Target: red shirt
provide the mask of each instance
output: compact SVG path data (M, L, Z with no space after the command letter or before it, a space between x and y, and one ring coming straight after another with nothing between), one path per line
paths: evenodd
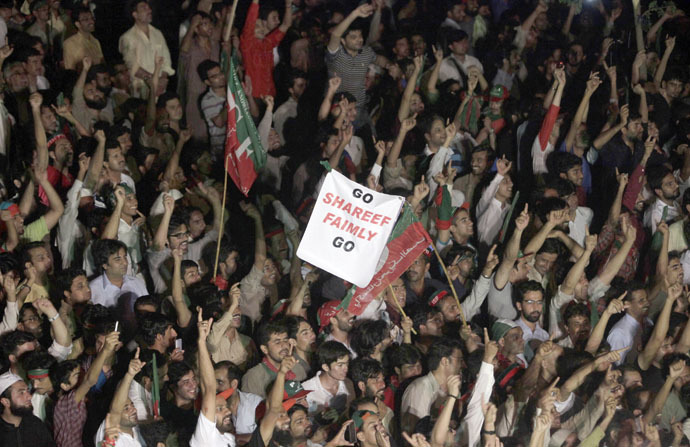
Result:
M258 18L259 10L259 5L256 3L252 3L248 11L241 37L240 43L240 47L247 76L251 77L252 89L252 96L257 98L266 95L276 96L276 90L273 78L274 63L273 54L273 50L281 42L285 35L280 29L276 29L262 39L256 38L254 34L255 25Z

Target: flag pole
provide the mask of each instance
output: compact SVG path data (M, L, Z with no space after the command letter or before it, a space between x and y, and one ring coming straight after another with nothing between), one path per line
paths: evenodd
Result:
M220 225L217 244L215 258L212 280L214 283L217 273L217 269L218 265L221 242L223 234L224 226L224 213L226 204L227 190L227 183L228 173L227 169L228 159L230 155L229 153L225 158L224 169L223 168L224 177L224 181L222 202L220 220L221 225Z
M223 37L223 41L226 42L230 40L231 35L232 27L234 23L237 5L238 5L238 0L234 0L230 11L229 16L228 24L225 30Z
M438 251L434 247L433 251L436 255L437 259L441 266L449 284L452 292L457 304L462 322L463 326L467 326L467 322L465 319L464 313L461 306L458 295L454 287L452 279L450 277L446 267Z
M399 311L404 318L408 318L405 312L399 302L393 288L392 289L392 284L389 284L389 289L397 306ZM414 328L413 326L410 331L415 335L417 335L417 333Z

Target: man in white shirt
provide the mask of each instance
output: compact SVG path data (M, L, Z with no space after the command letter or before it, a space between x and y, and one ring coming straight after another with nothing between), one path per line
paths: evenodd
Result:
M450 29L448 32L447 44L451 54L442 61L439 74L439 81L444 82L449 79L457 80L464 87L463 78L467 76L470 67L475 66L483 73L483 67L480 61L476 58L467 54L470 46L469 39L467 33L461 30Z
M304 389L312 392L307 395L307 402L309 406L309 416L327 409L336 409L340 414L344 413L355 396L354 386L347 377L350 354L349 350L340 342L333 340L324 342L318 349L316 355L318 363L322 367L316 376L302 383Z
M126 245L120 241L109 239L95 241L92 247L92 251L95 264L101 270L102 274L92 280L89 284L92 292L92 302L107 307L113 307L119 304L124 300L124 310L128 313L133 313L135 300L141 296L149 294L144 281L126 274L128 266Z
M290 96L284 103L279 106L273 114L273 125L280 138L281 144L285 145L284 130L284 125L288 118L292 118L297 117L297 109L299 99L306 89L307 83L307 74L300 70L294 69L290 74L288 81L289 88L288 89Z
M401 428L409 433L413 431L416 423L422 418L430 414L431 409L435 402L447 394L447 383L448 377L460 374L463 360L463 354L459 340L447 338L443 338L431 345L427 354L427 365L430 372L426 375L416 379L408 386L403 395L401 407Z
M628 306L623 317L615 324L609 333L607 339L612 351L628 348L628 350L621 352L621 357L617 364L623 364L627 356L632 352L631 356L636 356L638 346L642 341L643 325L651 325L651 321L646 317L650 306L647 292L642 283L634 282L628 287L628 292L624 299L624 301Z
M521 315L514 321L522 330L523 340L528 343L533 340L537 340L537 342L542 342L549 339L549 333L539 325L539 321L543 313L544 297L544 292L542 286L537 281L530 280L517 284L516 289L515 306ZM535 349L539 343L533 346Z
M503 224L505 216L509 209L509 202L512 196L513 183L509 174L512 164L505 157L496 161L497 172L494 178L489 185L484 191L479 202L476 207L476 212L478 223L477 228L480 242L489 246L493 244L497 237Z
M676 179L672 172L663 166L655 166L649 168L646 172L646 176L649 188L653 192L656 199L652 205L645 211L644 218L644 226L650 229L653 234L664 214L664 209L668 209L664 220L669 224L682 215L680 207L676 201L680 195L680 188Z

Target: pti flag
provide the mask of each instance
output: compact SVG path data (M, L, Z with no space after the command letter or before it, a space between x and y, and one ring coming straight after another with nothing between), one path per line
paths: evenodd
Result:
M385 249L379 260L380 266L367 286L363 288L359 287L355 290L348 293L341 306L356 315L360 315L371 301L381 293L390 284L402 275L414 261L418 257L432 244L431 238L415 215L410 206L406 205L403 210L389 238Z
M227 116L225 154L226 169L239 190L246 196L257 176L257 172L263 167L266 161L266 153L261 144L257 130L249 111L248 102L237 74L234 57L230 57L228 61L224 61L224 66L230 65L226 71L227 83Z

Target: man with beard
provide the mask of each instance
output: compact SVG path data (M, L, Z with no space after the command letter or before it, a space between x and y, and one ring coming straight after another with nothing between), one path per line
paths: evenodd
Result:
M402 397L401 410L401 428L409 433L413 432L415 426L418 420L430 414L435 403L446 396L448 392L447 383L448 377L460 374L463 361L462 347L459 340L450 338L439 338L430 348L427 355L427 364L429 373L414 380L406 389Z
M92 63L90 57L85 57L82 61L82 70L72 92L73 103L72 104L72 113L75 118L84 128L88 130L92 129L94 124L99 121L105 121L112 125L114 118L112 108L106 108L107 104L107 99L104 93L98 89L95 82L87 82L87 75Z
M656 198L654 202L645 212L643 221L645 228L650 228L652 235L656 230L657 226L662 218L666 208L666 216L665 221L669 224L676 220L682 213L679 204L675 201L680 195L680 189L677 181L672 172L666 166L655 166L648 169L646 173L647 181L650 189L654 194Z
M231 432L234 428L232 417L236 413L239 401L232 398L236 388L230 388L222 393L216 394L217 388L212 361L206 345L206 340L210 332L213 320L203 321L199 310L198 315L198 325L199 367L201 382L202 398L201 409L193 436L190 442L190 447L218 447L235 445L235 438ZM252 435L248 446L267 446L274 434L275 426L281 426L281 417L285 412L283 404L285 381L295 364L295 360L292 356L292 348L289 348L280 363L275 376L275 380L268 397L267 412Z
M471 170L467 174L457 177L453 183L453 189L459 190L463 192L467 201L468 201L471 208L474 204L474 193L475 189L491 166L494 158L494 154L490 147L483 145L473 148L470 163Z
M294 370L296 374L303 373L305 377L311 376L311 361L316 345L316 335L310 323L304 318L300 316L289 316L285 319L288 329L288 335L291 340L294 340L294 350L293 355L297 362Z
M346 309L341 308L342 301L333 300L325 303L319 308L317 316L320 330L328 334L324 341L335 341L340 343L346 347L350 353L351 357L356 359L357 355L350 345L350 332L352 331L356 316L351 313Z
M68 70L76 70L84 57L89 57L94 63L98 64L102 63L104 59L100 43L93 35L95 28L95 20L92 12L88 7L78 6L72 13L73 22L78 32L64 41L63 46L63 54L64 68Z
M406 293L406 298L408 305L413 305L425 301L435 293L441 290L449 291L448 287L442 282L433 278L427 278L426 275L430 268L430 259L431 253L426 251L416 258L405 273Z
M174 346L177 335L172 323L167 317L159 313L152 312L145 314L139 318L139 327L141 340L147 349L155 350L163 355L167 355L170 348ZM171 355L171 359L177 361L182 359L183 351L179 349L175 349Z
M172 394L172 399L166 399L164 392L160 402L160 415L175 428L181 440L181 444L188 441L193 434L196 423L197 415L194 404L197 399L199 391L199 382L193 369L186 362L175 361L168 364L168 387Z
M620 173L632 174L636 166L636 161L644 150L642 138L644 131L639 113L630 111L629 106L623 105L620 111L620 122L616 125L611 125L608 129L597 136L593 143L593 147L598 150L605 176L602 180L604 184L598 185L599 190L605 190L614 191L615 172L616 167Z
M55 445L52 435L42 421L32 414L33 410L29 388L22 378L8 371L0 376L0 408L2 412L0 416L0 444L4 447L27 446L46 447Z
M383 368L380 362L370 358L360 358L353 361L350 368L350 377L355 387L358 398L364 397L373 399L376 404L377 411L385 428L390 431L390 423L394 415L393 411L385 404L385 394L387 386L385 381Z
M288 337L287 328L284 322L280 321L271 321L259 328L257 339L260 349L264 355L262 362L247 371L243 377L241 387L242 391L252 393L260 396L266 399L266 390L268 385L275 379L282 361L292 350L292 345ZM293 371L289 371L287 374L287 380L295 380L302 381L307 377L297 377Z
M216 380L217 388L216 392L220 394L233 389L229 404L232 412L232 420L234 427L236 437L240 438L247 437L243 440L248 440L257 425L256 409L263 401L262 397L251 393L246 393L238 389L240 384L243 372L230 361L223 361L219 362L214 362L214 372Z
M136 407L128 396L129 390L136 375L139 374L146 363L139 359L140 352L138 348L130 362L126 374L120 382L116 390L110 405L108 416L106 418L111 426L119 427L120 431L119 436L118 443L134 447L141 447L143 445L143 439L139 431L137 411ZM108 436L106 433L106 420L104 420L99 427L94 439L95 445L99 445Z
M543 312L544 298L544 290L539 282L532 280L528 280L517 285L515 289L514 304L519 313L519 317L515 321L518 327L522 328L522 332L523 340L531 345L534 350L538 346L539 342L543 342L549 339L549 333L540 326L539 322Z

